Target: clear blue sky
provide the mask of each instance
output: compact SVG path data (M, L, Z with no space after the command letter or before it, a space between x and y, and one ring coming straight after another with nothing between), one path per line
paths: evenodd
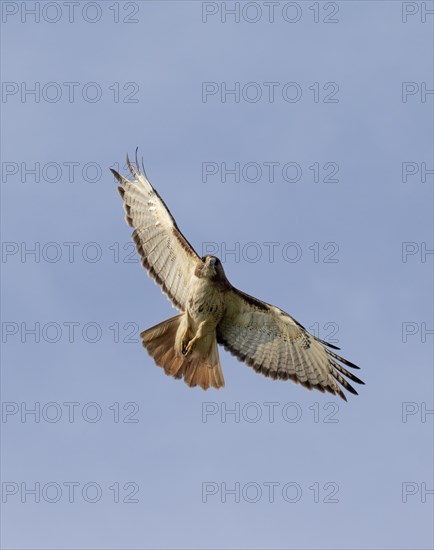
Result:
M64 3L36 3L37 14L25 13L21 3L3 2L2 45L2 465L2 546L11 549L229 548L256 549L432 549L432 429L433 425L432 316L433 107L432 2L330 2L266 3L118 2L83 3L69 12ZM285 310L321 337L336 340L344 356L360 365L364 386L346 402L292 384L268 380L221 350L226 388L206 393L165 376L138 343L138 332L175 314L173 309L137 262L115 184L108 169L139 147L150 179L169 206L183 232L199 253L210 249L222 258L232 284Z

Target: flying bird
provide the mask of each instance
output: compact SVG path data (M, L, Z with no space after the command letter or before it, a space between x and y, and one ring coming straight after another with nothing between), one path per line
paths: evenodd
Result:
M114 170L110 169L120 184L118 188L124 204L127 223L134 228L132 236L144 266L173 304L181 313L141 333L142 343L157 365L163 368L166 374L185 381L189 387L199 386L205 390L210 387L219 388L225 386L218 351L218 343L257 372L273 379L291 380L308 388L331 393L347 400L342 388L357 395L356 391L347 379L358 384L364 383L341 364L354 369L360 368L331 350L339 348L312 335L299 323L283 310L255 298L233 287L226 277L221 261L215 256L200 257L182 234L165 203L149 182L144 169L139 168L136 155L135 167L126 157L132 179L125 178Z

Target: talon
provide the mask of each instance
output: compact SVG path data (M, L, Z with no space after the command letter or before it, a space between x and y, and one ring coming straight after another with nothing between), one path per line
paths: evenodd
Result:
M192 350L193 345L191 340L189 341L185 340L182 342L181 351L184 356L185 356L189 354Z
M193 339L188 342L183 342L182 347L182 354L186 356L190 354L192 352L194 344L194 339Z
M185 341L183 341L181 347L181 351L183 355L187 355L187 347L188 343Z

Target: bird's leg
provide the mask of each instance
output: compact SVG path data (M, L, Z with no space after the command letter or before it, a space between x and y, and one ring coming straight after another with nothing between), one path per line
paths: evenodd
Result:
M181 351L183 355L187 355L188 353L187 349L189 344L188 338L186 337L184 337L181 342Z
M192 320L187 311L185 313L182 317L177 333L175 346L179 354L186 355L187 353L187 348L190 338L192 334Z
M183 338L182 343L182 351L183 355L187 355L191 353L196 342L203 336L204 328L206 321L202 321L199 326L197 331L194 337L189 341L188 340Z

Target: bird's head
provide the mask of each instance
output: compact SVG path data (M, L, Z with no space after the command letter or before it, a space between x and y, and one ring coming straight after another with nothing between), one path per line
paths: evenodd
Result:
M216 280L226 280L226 278L221 262L216 256L206 255L201 258L202 262L201 271L201 277L205 277L209 279Z

